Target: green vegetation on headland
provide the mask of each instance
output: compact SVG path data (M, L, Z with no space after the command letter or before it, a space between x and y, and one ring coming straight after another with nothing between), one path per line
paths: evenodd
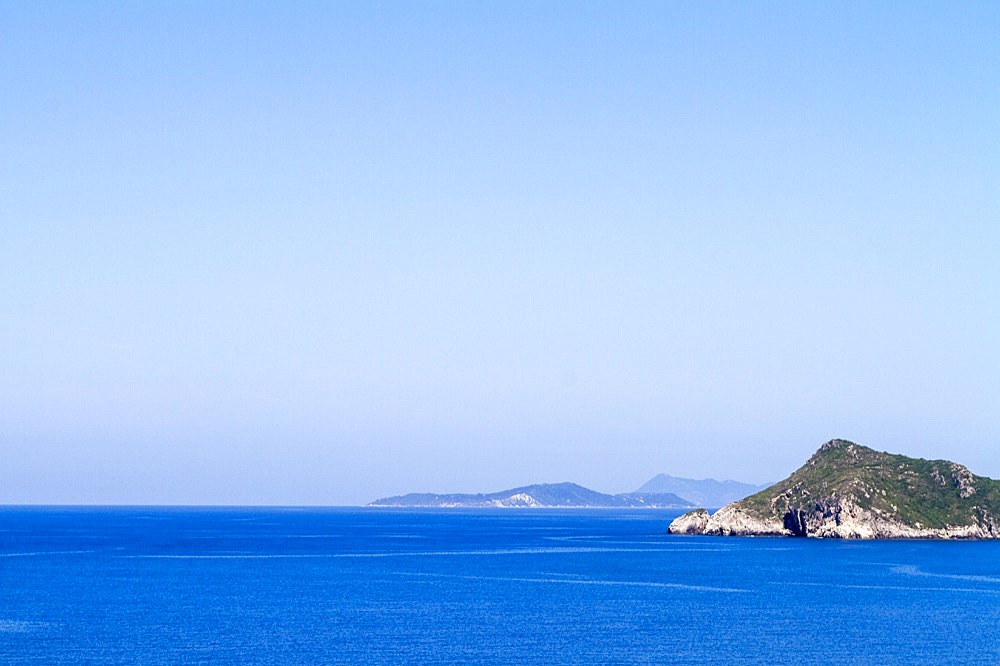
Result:
M974 475L964 466L945 460L926 460L881 452L844 440L835 439L823 445L805 464L786 479L743 500L727 505L710 517L704 512L685 514L671 524L670 532L724 535L788 535L849 538L1000 538L1000 481Z

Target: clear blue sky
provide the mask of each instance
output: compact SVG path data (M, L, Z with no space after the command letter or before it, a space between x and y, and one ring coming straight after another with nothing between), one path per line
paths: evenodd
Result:
M840 436L884 450L960 460L982 475L1000 475L1000 3L885 3L450 3L0 2L0 20L0 502L352 504L406 491L489 491L532 482L572 480L603 491L631 491L656 473L762 482L784 477L827 439Z

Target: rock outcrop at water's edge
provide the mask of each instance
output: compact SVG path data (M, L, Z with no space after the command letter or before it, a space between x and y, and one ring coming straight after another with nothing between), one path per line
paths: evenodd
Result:
M676 534L702 534L705 530L710 517L708 511L704 509L697 509L697 510L686 513L671 522L669 529L670 532Z
M711 517L707 523L703 533L722 536L743 535L773 536L786 534L781 521L755 515L744 510L734 503L722 508Z
M879 452L845 440L832 440L822 446L804 465L785 480L743 500L727 505L704 521L702 510L681 515L669 527L670 533L751 536L797 536L857 539L1000 539L1000 482L973 474L963 466L949 461L919 459Z

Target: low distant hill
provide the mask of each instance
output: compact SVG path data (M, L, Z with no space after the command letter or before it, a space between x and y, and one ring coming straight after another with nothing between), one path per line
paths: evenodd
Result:
M597 492L573 483L536 484L488 494L447 494L415 493L378 499L367 505L375 507L440 507L463 508L516 508L521 507L556 508L693 508L694 504L671 493L631 493L612 495Z
M700 507L707 508L718 508L752 495L768 487L769 484L757 485L728 480L724 481L718 481L714 479L697 480L670 476L666 474L658 474L637 490L634 494L651 493L671 493L683 498Z

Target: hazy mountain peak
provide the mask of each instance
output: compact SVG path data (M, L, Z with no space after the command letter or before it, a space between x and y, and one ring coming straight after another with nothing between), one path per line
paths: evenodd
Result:
M730 480L720 481L711 478L698 480L672 476L664 473L657 475L641 486L635 493L672 493L689 501L698 506L709 508L717 508L751 495L767 487L767 484L759 485Z

